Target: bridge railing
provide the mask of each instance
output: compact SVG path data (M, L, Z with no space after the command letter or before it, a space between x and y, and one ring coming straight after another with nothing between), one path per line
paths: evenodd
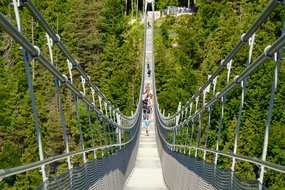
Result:
M165 117L157 106L157 123L162 145L168 147L171 151L176 151L193 156L198 159L199 152L202 153L202 157L205 162L207 153L213 153L215 167L218 167L218 161L219 157L225 157L232 161L229 174L230 178L228 188L234 185L234 173L237 160L244 161L256 165L259 169L257 181L254 185L261 190L264 179L265 167L278 172L285 173L285 167L281 165L276 164L266 161L267 154L269 133L272 117L272 113L275 95L277 88L278 75L282 58L282 48L285 46L284 23L281 36L269 46L265 48L263 53L258 56L253 62L251 62L255 36L255 33L273 12L275 8L283 3L283 1L273 0L266 8L246 33L242 35L239 42L217 68L212 75L209 75L207 80L204 84L190 100L183 106L178 106L178 110L173 116ZM238 142L242 115L245 99L245 92L247 79L259 68L268 61L273 61L275 64L273 79L270 96L267 119L265 124L264 141L261 148L262 152L261 158L257 158L250 156L246 156L237 154ZM223 128L223 121L225 113L226 97L229 92L233 92L236 86L241 86L241 96L236 129L234 135L234 140L233 149L231 153L221 151L219 147L221 143L221 132ZM234 76L232 82L230 79L231 71L234 57L240 52L241 48L247 44L249 48L247 65L245 69L239 72L239 75ZM218 124L218 129L216 138L215 149L208 148L209 144L210 129L213 124L211 122L212 117L215 112L219 112L220 116L220 120ZM226 79L219 84L221 91L216 93L217 77L222 75L223 70L227 71ZM204 125L203 122L203 114L208 113L208 122ZM205 126L204 134L203 145L201 138L203 125ZM207 96L208 92L212 92L212 96ZM155 105L159 105L157 101ZM178 140L177 136L181 137ZM221 110L214 110L218 108Z
M239 51L243 47L246 45L250 45L250 42L252 38L255 33L261 26L261 25L267 21L267 19L278 5L282 2L278 0L273 0L256 20L254 23L246 33L242 34L240 40L228 55L225 59L222 60L220 65L218 67L214 72L206 81L202 87L195 93L185 105L174 114L166 117L160 112L161 118L164 118L165 121L170 121L176 120L176 117L182 115L180 114L187 112L190 116L191 114L190 110L193 110L198 99L197 98L203 95L204 91L212 84L216 87L215 85L217 81L218 76L223 70L228 69L227 65L230 63L233 58ZM184 116L186 117L186 113ZM212 92L215 93L215 91Z
M136 150L137 139L141 117L141 101L138 101L137 108L135 114L131 116L126 116L119 111L104 95L94 83L88 75L74 58L61 41L59 35L55 33L39 11L31 1L19 1L13 0L16 18L17 28L0 12L0 26L6 32L22 47L26 72L30 93L38 143L39 155L40 160L26 165L13 168L3 169L0 170L0 179L32 170L37 168L41 168L40 172L42 173L44 188L48 188L49 182L46 172L46 165L61 160L66 159L69 173L69 181L71 185L75 183L73 177L79 174L71 172L77 170L73 168L73 162L72 157L78 155L82 155L83 160L82 162L84 168L88 166L88 161L110 155L114 156L122 162L124 167L119 169L124 170L124 175L123 179L125 180L134 162L134 157ZM44 153L45 151L42 145L42 140L39 120L36 105L36 98L34 92L29 63L35 59L54 77L54 83L60 115L61 125L63 130L64 146L65 153L50 157L45 157ZM40 48L33 45L23 33L22 31L19 7L27 7L32 16L40 25L46 33L47 42L49 55L49 59L41 53ZM68 90L72 93L76 114L76 118L79 131L79 139L81 150L70 151L70 140L68 134L69 130L66 124L62 100L63 93L61 93L61 89ZM88 120L89 130L89 134L92 142L91 147L87 147L84 141L82 123L80 119L80 101L84 105ZM67 69L69 76L60 71L54 63L53 56L53 47L54 43L67 60ZM144 87L144 76L142 73L141 92L140 97ZM106 164L104 159L101 161L92 161L92 163L99 163ZM74 70L78 71L79 75L73 75ZM95 145L95 138L99 141L99 145ZM116 169L115 166L109 170ZM103 172L111 172L107 170ZM92 153L92 156L87 153ZM94 132L94 125L96 130Z

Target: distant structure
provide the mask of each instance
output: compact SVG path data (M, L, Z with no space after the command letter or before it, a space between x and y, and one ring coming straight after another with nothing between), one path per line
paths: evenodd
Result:
M181 7L177 7L177 12L176 16L178 16L186 14L191 14L191 15L196 12L191 8Z
M185 7L168 6L166 6L166 7L166 8L162 10L162 16L170 15L177 16L188 14L192 15L193 14L196 12L191 8Z
M166 8L162 10L162 16L170 15L177 16L183 15L186 14L190 14L190 15L194 14L198 11L198 7L196 7L196 1L194 0L188 0L188 6L186 7L167 6L166 7Z
M163 16L170 15L177 15L177 7L175 6L166 6L166 8L162 10L162 14Z

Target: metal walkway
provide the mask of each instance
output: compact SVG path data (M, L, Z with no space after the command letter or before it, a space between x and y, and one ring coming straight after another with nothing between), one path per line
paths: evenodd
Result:
M161 163L158 154L155 134L154 123L154 119L151 120L150 136L146 136L145 130L142 130L140 135L138 152L134 168L127 181L125 186L125 190L141 190L139 189L149 190L168 189L165 184L163 179L162 172ZM141 126L144 126L143 122Z
M273 13L274 9L281 5L285 5L284 1L278 0L273 0L251 26L247 32L243 34L237 44L208 77L203 85L183 106L180 102L176 113L167 117L161 112L156 95L156 89L154 72L153 27L148 29L145 23L145 30L144 69L147 58L152 68L152 75L147 77L147 68L142 71L140 95L142 96L145 86L149 84L153 95L153 111L151 121L150 136L146 136L142 114L142 101L138 101L136 113L131 116L126 116L108 100L60 40L60 36L54 32L43 16L32 2L20 0L20 4L13 0L16 24L0 12L0 27L22 47L23 58L31 100L31 107L34 121L40 159L28 164L10 168L0 168L0 181L12 176L32 171L42 176L43 183L37 187L38 190L57 189L101 189L116 190L120 189L133 190L177 189L198 190L212 189L225 190L266 190L268 186L281 189L284 185L285 167L283 163L272 162L280 155L274 153L274 158L270 146L274 145L268 138L274 138L274 133L270 134L270 128L274 129L274 114L280 102L274 103L276 97L280 95L277 84L281 77L279 71L283 58L285 43L285 19L280 37L275 36L271 44L259 44L258 48L265 45L269 45L263 51L257 51L256 55L252 56L253 47L256 47L255 34L272 14L277 15L281 12ZM30 71L30 63L33 59L37 59L38 63L46 69L53 78L59 112L65 151L57 155L51 156L45 155L45 148L42 144L41 127L42 123L38 116L36 105L36 98ZM265 122L259 126L263 131L258 132L264 137L260 147L262 153L254 155L249 150L242 154L238 152L243 149L238 144L242 133L241 129L248 126L242 124L244 105L247 101L245 94L247 88L261 90L254 84L247 86L247 79L253 75L256 70L263 71L264 67L270 60L272 64L269 68L273 74L272 79L263 84L271 85L271 92L262 95L265 99L270 97L269 102L262 102L263 108L268 114ZM25 8L46 33L49 57L39 51L45 47L36 47L22 31L21 20L21 13ZM80 148L70 151L69 146L70 138L68 134L69 130L67 126L62 101L67 93L62 93L61 88L72 93L76 112L73 117L77 122L79 134L78 140ZM237 123L232 132L228 134L234 136L232 149L224 149L225 143L221 141L221 136L226 129L225 115L228 110L224 107L231 102L229 97L238 96L237 92L241 93L238 113L230 112L233 117L226 120L237 119ZM57 64L65 64L66 70L60 71L54 63L53 56L54 47L58 49L67 60L67 64L62 62ZM66 162L67 169L63 174L56 176L50 175L50 165L59 162ZM246 163L251 174L257 177L253 180L247 180L237 175L243 168L238 165ZM79 101L84 104L88 119L87 123L81 122ZM248 49L247 62L242 62L239 56L242 48ZM92 146L84 141L82 129L86 130L89 124L88 132ZM154 12L154 1L146 0L143 5L145 13L150 2ZM144 20L153 24L154 16L153 12L149 12L148 17ZM245 64L243 70L235 70L234 64ZM81 81L81 85L73 84L74 80ZM271 179L272 173L279 176ZM226 162L231 168L224 168ZM79 167L79 155L82 159ZM100 141L95 144L95 138ZM276 27L281 26L277 21ZM73 69L77 74L73 75ZM218 162L222 159L227 161Z
M161 164L158 153L155 132L155 114L153 109L151 120L151 126L149 132L149 136L146 136L146 133L144 129L144 120L142 120L141 127L141 131L139 139L139 143L138 152L134 168L127 181L125 187L126 190L137 190L141 189L148 190L168 189L165 184L163 178ZM148 57L153 72L153 29L151 28L146 31L145 49L146 55L146 60ZM145 87L149 82L151 91L153 92L153 74L149 78L147 75L147 69L145 69L145 83L144 81ZM151 23L152 16L149 13L148 19Z

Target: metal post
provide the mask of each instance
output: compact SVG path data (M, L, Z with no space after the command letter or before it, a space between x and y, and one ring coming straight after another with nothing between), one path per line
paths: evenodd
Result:
M118 132L117 130L118 134L118 142L120 145L120 149L122 149L122 129L121 128L117 128ZM117 115L118 125L121 126L122 126L121 119L121 117L118 113Z
M189 116L191 116L192 110L193 101L192 103L191 101L189 108L190 106L189 111ZM191 146L193 145L191 143L192 139L192 134L191 132L190 145ZM188 155L189 154L190 156L191 150L191 149L190 147ZM193 128L193 125L192 123L192 127ZM192 129L192 131L194 130Z
M100 108L101 113L103 114L102 105L102 99L100 95L98 95L98 97Z
M204 146L206 150L207 146L208 138L210 125L211 123L211 119L212 107L209 107L208 110L209 113L208 118L208 123L206 131L206 133L205 146ZM206 156L207 152L205 149L203 156L204 161L206 161Z
M196 100L195 113L194 111L195 115L198 109L199 99L199 95L197 98L196 96L195 102ZM193 131L192 135L191 133L191 140L192 142L193 132L194 133L194 129L192 126ZM197 148L195 148L195 158L197 155ZM199 128L200 126L200 121L199 123ZM200 87L199 91L201 89ZM197 138L198 138L198 137L197 136Z
M200 135L201 135L202 121L202 115L203 117L202 113L200 114L199 115L199 120L198 131L197 140L195 152L195 157L197 158L198 151L197 147L199 147Z
M100 124L98 116L98 112L97 114L94 107L94 111L96 118L96 123L98 127L97 126L98 135L100 143L100 147L102 147L102 139L101 135ZM101 148L101 152L102 158L104 155L104 153L102 149Z
M109 107L109 117L111 121L112 119L112 110L110 106Z
M90 133L92 142L92 146L94 149L95 145L93 132L93 128L90 114L90 108L87 104L86 106L88 115L88 119L90 128ZM94 155L94 159L96 159L97 155L96 157L96 151L95 150L93 151Z
M243 80L245 81L241 81L242 92L241 97L239 111L238 120L236 130L234 142L234 147L233 154L236 154L237 150L238 140L239 133L241 121L242 112L243 108L245 95L246 85L247 79ZM252 37L249 40L249 46L250 44L248 60L247 66L250 65L251 61L252 54L253 48L255 37L255 32ZM231 169L233 173L235 169L235 159L233 156L232 160L232 164ZM233 176L232 177L233 179Z
M88 114L88 118L90 130L91 140L92 138L92 145L93 149L95 147L93 135L92 125L90 113L90 107L86 104L85 106ZM81 76L81 80L83 91L83 96L87 95L86 94L86 90L85 85L86 81L84 77L81 74L80 78ZM95 149L93 153L94 155L94 159L96 159L96 154ZM94 101L94 105L95 107L95 103Z
M232 65L232 61L231 59L229 63L227 63L227 71L228 69L227 76L227 84L226 85L230 84L229 83L230 74Z
M114 108L113 111L113 121L116 122L116 112Z
M209 131L211 123L211 116L213 109L212 111L212 106L208 108L209 115L208 116L208 123L206 131L205 147L206 150L207 147L208 138L209 134ZM215 93L216 85L217 81L217 77L215 77L213 81L213 85L212 98L214 97ZM204 161L206 161L206 156L207 152L205 149L203 157Z
M73 82L73 78L72 75L73 77L72 73L73 65L72 64L69 60L68 58L67 61L69 71L70 81L72 84Z
M80 120L79 109L78 102L78 98L75 94L74 97L74 98L76 109L76 113L78 125L80 134L81 147L81 151L82 150L86 149L84 147L84 142L83 137L81 124ZM87 162L86 158L86 154L85 152L81 155L83 155L83 160L85 164Z
M176 117L176 127L179 123L179 122L181 114L179 113ZM177 111L178 113L181 109L181 103L180 101L177 109Z
M177 130L177 126L174 131L173 138L173 144L176 145L176 140ZM175 119L175 123L176 121L175 125L178 126L180 117L180 114L178 114ZM178 113L181 109L181 103L180 101L178 105L177 111Z
M37 111L36 107L36 103L35 98L33 86L31 78L30 65L29 67L28 53L24 50L26 49L22 48L23 57L25 66L25 70L27 78L30 94L31 101L32 105L33 114L36 130L37 142L38 140L39 156L41 161L44 160L44 156L43 152L41 136L40 127ZM22 32L20 16L18 8L19 4L16 0L13 0L13 4L16 17L17 27L18 25L18 30L22 35ZM41 167L42 179L44 183L47 180L45 168L45 165L42 165ZM40 50L38 53L40 54Z
M176 129L177 130L176 135L176 144L179 145L179 139L181 139L181 134L180 136L181 131L178 126ZM179 148L180 147L176 146L175 151L179 152Z
M113 131L112 134L114 144L117 144L117 140L116 129L116 125L112 124Z
M196 97L195 102L196 100L195 112L195 114L198 108L199 97L200 96Z
M186 133L185 141L184 148L184 155L186 153L186 149L188 136L188 133L189 127L187 122L186 126L187 124Z
M116 129L118 142L117 142L120 146L120 150L121 148L121 143L122 145L121 138L121 128L119 128L117 127ZM120 127L121 125L121 119L119 114L117 112L116 114L117 119L117 123Z
M79 110L78 103L78 96L74 94L74 99L76 110L76 114L79 130L80 134L81 148L83 151L84 149L84 142L83 138L81 125L80 120ZM70 81L73 85L73 78L72 71L73 67L71 62L67 59L69 73L70 75ZM84 153L86 152L82 153L84 162L85 163L87 162L86 157L86 153Z
M104 100L105 113L106 117L108 117L108 115L107 104Z
M222 128L223 124L224 110L225 105L226 101L226 94L222 97L221 98L222 107L221 111L220 122L219 127L217 140L216 145L216 149L218 152L219 148L219 144ZM226 86L228 86L229 82L230 73L231 69L232 61L231 59L230 61L227 65L227 69L228 69L227 75ZM216 152L215 157L215 168L217 165L218 159L218 155ZM223 64L223 61L222 62Z
M61 99L60 94L59 86L60 87L59 81L60 82L55 76L55 81L54 81L56 89L57 97L58 104L60 113L61 122L63 130L64 143L65 147L65 152L68 153L69 153L69 144L68 140L67 131L65 124L64 112L63 112ZM51 38L50 38L48 34L46 34L48 49L49 47L50 60L51 64L55 65L54 64L52 49L53 42ZM70 157L67 157L67 161L69 170L72 168L71 159Z
M222 97L221 96L222 107L220 119L218 134L216 145L216 150L219 150L219 144L221 132L223 123L224 111L225 99L224 99L225 97L226 96ZM218 159L218 155L216 152L215 154L215 168L217 165Z
M109 139L109 143L111 146L112 142L110 129L110 124L107 120L108 123L107 124L108 133ZM108 152L110 153L110 149L111 149L110 147Z
M199 147L200 143L200 139L202 127L203 116L203 112L199 114L199 125L198 130L197 143L196 147L198 147ZM206 92L207 94L210 90L210 83L205 90L203 92L203 98L202 107L206 106L205 105L206 97ZM195 153L195 157L197 157L197 148L196 148ZM208 75L208 80L211 76L212 75ZM197 108L196 109L197 111Z
M181 143L179 144L183 145L184 143L185 136L186 130L185 129L185 125L183 122L182 127L182 134ZM185 147L184 145L183 152L184 154L185 152ZM181 149L180 151L182 152ZM181 146L181 148L182 148L182 147Z
M172 143L175 147L176 143L176 140L177 128L175 128L173 132L173 143ZM172 146L172 150L173 152L173 148Z
M83 91L84 97L86 95L86 91L85 86L86 81L84 77L83 76L79 76L81 77L81 81L83 89Z
M93 102L92 102L95 110L96 107L95 98L95 91L92 86L91 88L90 86L92 97Z
M273 109L275 94L276 94L278 79L278 75L280 67L280 64L282 60L282 51L283 49L281 48L276 56L276 53L275 56L275 63L276 61L275 67L273 81L271 92L271 94L269 106L268 113L267 117L266 126L264 137L264 141L262 155L262 160L265 161L266 161L268 144L269 135ZM264 178L265 167L261 165L261 169L259 179L258 179L260 183L259 186L259 190L261 190ZM285 32L285 20L284 18L282 30L282 36Z
M192 128L190 142L190 147L193 146L192 142L193 136L195 125L195 120L197 118L195 118L193 119L192 120ZM189 156L191 153L191 147L189 150Z
M105 120L106 119L102 118L102 124L104 132L104 140L106 144L104 145L108 145L108 141L106 135L106 131L105 127L106 129L105 124Z
M277 87L278 77L278 75L280 67L281 58L278 58L278 61L276 61L276 66L275 66L273 82L272 87L270 101L269 106L267 119L266 123L266 127L264 137L263 149L262 154L262 160L266 162L268 144L269 134L271 122L272 116L273 107L274 103L274 99ZM258 179L260 183L259 188L261 190L262 188L263 181L264 177L265 167L261 165L261 169L259 179ZM279 56L281 57L281 52L279 52Z
M193 101L192 103L191 101L190 105L189 116L191 116L192 110Z

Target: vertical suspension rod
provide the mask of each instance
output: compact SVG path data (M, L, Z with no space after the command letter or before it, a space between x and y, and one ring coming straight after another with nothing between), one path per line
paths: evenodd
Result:
M28 54L24 48L22 48L23 57L25 66L25 70L28 84L30 93L30 95L32 106L34 121L36 129L36 133L38 144L39 152L39 156L41 161L44 160L44 155L43 151L41 135L40 128L39 120L37 112L35 96L32 82L31 77L30 67L29 65ZM22 35L22 30L20 16L17 3L16 4L16 0L13 0L14 9L18 26L18 30ZM45 169L45 165L42 165L41 167L42 179L44 183L47 179ZM40 53L39 51L38 54Z

